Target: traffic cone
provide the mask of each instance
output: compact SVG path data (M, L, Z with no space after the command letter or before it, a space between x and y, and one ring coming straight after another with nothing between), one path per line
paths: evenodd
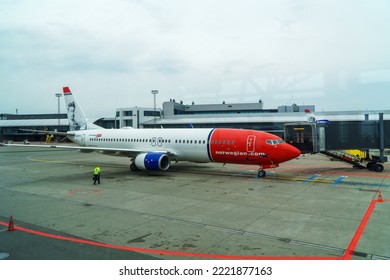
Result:
M14 231L15 230L14 225L13 218L11 214L8 227L7 231Z
M379 202L383 202L383 200L381 190L378 190L378 197L377 201Z

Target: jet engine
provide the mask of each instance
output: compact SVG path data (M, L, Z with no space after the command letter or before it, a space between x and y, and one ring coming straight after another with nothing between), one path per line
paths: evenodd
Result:
M152 152L148 153L144 153L140 154L135 157L134 162L135 166L139 169L146 170L167 170L170 166L170 159L168 155L164 153Z

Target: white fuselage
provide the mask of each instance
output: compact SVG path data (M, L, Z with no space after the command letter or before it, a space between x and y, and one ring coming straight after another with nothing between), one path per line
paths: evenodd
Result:
M98 130L75 131L75 136L70 139L82 146L89 147L94 147L118 149L128 149L141 150L145 152L168 151L172 151L175 155L174 159L182 161L209 162L210 160L207 147L209 138L214 129L100 129Z

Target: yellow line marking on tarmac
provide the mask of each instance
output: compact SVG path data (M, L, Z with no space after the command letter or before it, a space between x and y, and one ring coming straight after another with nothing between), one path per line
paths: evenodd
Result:
M28 160L36 162L54 163L62 164L77 165L94 166L96 166L96 163L92 163L78 162L62 161L52 160L34 159L30 157L27 157ZM116 165L108 164L104 164L105 167L122 167L122 165Z
M283 180L304 182L308 179L305 177L306 178L298 177L277 176L275 177L267 177L267 179L278 179ZM334 180L322 179L314 179L305 183L326 183L330 184L334 182Z

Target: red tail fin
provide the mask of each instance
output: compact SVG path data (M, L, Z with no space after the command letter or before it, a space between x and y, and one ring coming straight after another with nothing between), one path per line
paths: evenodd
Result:
M64 95L71 94L71 92L69 88L70 87L63 87L63 91Z

